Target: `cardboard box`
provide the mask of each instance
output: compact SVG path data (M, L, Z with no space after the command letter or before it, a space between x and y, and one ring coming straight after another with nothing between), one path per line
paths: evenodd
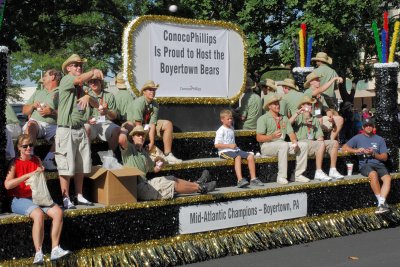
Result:
M92 189L94 201L95 202L107 205L114 204L130 203L137 202L137 175L143 175L143 172L136 168L130 167L125 167L121 169L113 170L108 170L100 166L93 166L91 174L87 177L93 180L93 187Z

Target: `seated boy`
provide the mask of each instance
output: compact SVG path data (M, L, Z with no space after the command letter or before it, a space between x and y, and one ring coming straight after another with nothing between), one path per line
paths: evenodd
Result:
M221 158L228 159L235 159L235 172L238 180L237 187L241 188L246 187L250 183L242 177L241 160L243 158L247 159L251 179L250 182L251 185L260 186L264 185L256 176L254 156L253 154L240 150L241 149L236 146L234 132L232 125L233 118L231 110L222 110L220 113L220 119L223 125L217 130L215 140L215 146L218 150L218 153Z

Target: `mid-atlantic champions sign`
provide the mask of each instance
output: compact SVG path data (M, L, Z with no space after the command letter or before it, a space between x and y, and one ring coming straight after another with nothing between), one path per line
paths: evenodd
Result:
M147 80L151 80L160 85L156 95L159 102L186 103L184 102L197 103L213 102L228 103L236 101L243 89L246 72L246 45L243 34L237 25L225 22L193 20L173 17L159 16L143 16L131 21L125 28L123 39L123 54L124 74L129 87L138 95L141 87Z

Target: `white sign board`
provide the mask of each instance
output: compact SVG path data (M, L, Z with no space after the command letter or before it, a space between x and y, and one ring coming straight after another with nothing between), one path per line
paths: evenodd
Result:
M172 17L150 15L139 17L128 24L124 30L123 43L123 72L127 87L132 89L138 96L145 81L151 80L160 85L157 91L156 97L167 102L176 103L186 102L195 103L203 103L217 99L219 103L231 103L232 99L238 100L244 88L247 64L244 35L236 25L227 22L209 21L201 21Z
M293 194L240 200L204 205L196 205L181 207L179 212L180 234L184 234L208 231L233 227L283 220L307 216L307 193L297 193Z
M228 45L228 35L227 30L209 27L196 28L180 25L159 24L153 23L150 27L150 46L153 52L149 54L151 80L157 81L164 88L168 90L159 90L156 96L167 97L181 96L184 97L228 97L228 82L229 68Z

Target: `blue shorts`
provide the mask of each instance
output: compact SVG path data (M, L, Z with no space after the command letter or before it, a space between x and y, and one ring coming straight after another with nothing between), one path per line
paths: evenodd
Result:
M389 174L388 170L386 168L383 164L370 163L366 163L360 166L360 173L364 176L368 177L370 172L375 171L377 172L379 178Z
M234 151L230 151L222 152L220 155L220 157L224 159L234 159L239 156L244 159L247 159L250 154L250 153L243 151L239 149Z
M30 198L22 198L14 197L11 204L11 208L12 212L17 214L29 216L32 211L37 208L40 208L43 212L47 214L47 212L56 204L52 203L54 204L50 206L39 206L33 203L32 199Z

